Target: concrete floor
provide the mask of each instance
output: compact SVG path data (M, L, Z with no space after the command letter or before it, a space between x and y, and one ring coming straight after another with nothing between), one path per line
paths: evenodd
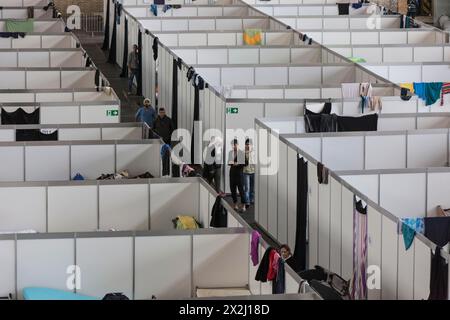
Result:
M107 78L111 85L111 86L119 97L121 101L121 122L135 122L135 114L138 108L137 102L142 103L143 97L132 95L134 96L127 96L128 86L128 82L126 78L120 78L121 69L118 65L114 65L107 62L109 52L101 49L103 42L103 35L95 35L78 32L76 34L80 41L82 46L86 51L95 64Z

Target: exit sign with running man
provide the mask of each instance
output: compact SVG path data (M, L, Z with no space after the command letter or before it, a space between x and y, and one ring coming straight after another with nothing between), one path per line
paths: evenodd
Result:
M239 110L239 108L237 107L228 107L227 109L227 113L230 114L238 114Z

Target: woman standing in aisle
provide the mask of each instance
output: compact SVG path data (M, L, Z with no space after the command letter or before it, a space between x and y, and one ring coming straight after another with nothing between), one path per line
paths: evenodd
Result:
M229 153L228 160L228 164L230 167L230 187L235 210L239 210L236 190L240 191L239 192L241 203L241 211L244 212L246 211L245 202L245 197L243 183L243 169L247 164L245 160L245 153L239 149L238 139L234 139L232 142L232 149Z

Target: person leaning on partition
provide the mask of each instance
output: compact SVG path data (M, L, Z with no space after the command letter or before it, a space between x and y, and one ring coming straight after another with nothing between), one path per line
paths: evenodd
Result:
M128 94L132 96L132 90L134 78L138 79L139 73L139 64L140 66L139 57L139 49L138 47L135 43L133 46L133 50L129 53L128 58L129 79L128 82Z
M245 154L239 147L238 140L234 139L232 142L232 149L229 153L228 158L228 164L230 167L229 178L230 176L230 187L235 210L239 210L236 188L239 192L241 203L241 211L246 212L244 188L243 183L244 183L243 172L244 168L247 164L245 160Z

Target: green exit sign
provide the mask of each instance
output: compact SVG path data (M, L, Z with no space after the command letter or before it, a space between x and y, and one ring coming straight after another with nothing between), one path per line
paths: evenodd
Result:
M113 116L111 117L117 116L119 115L119 111L117 110L107 110L106 113L107 116Z
M230 114L238 114L239 110L239 108L237 107L228 107L227 109L227 113Z

